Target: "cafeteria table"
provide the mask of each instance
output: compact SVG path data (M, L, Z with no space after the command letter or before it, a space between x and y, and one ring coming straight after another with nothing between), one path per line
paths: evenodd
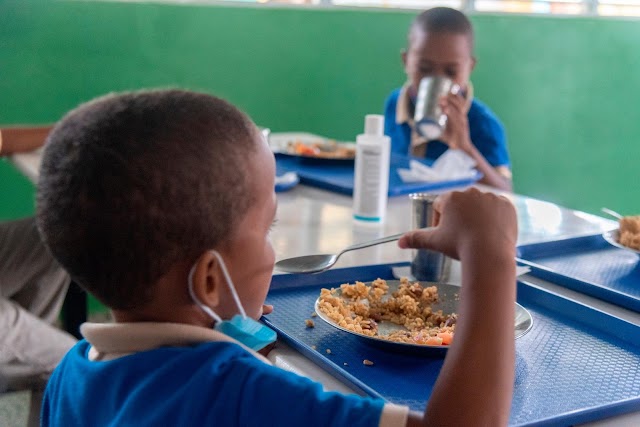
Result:
M337 253L352 244L405 231L411 226L410 202L407 196L389 198L385 223L380 226L362 225L352 222L352 197L304 185L297 185L289 191L278 193L277 223L271 236L277 259L283 259L300 255L322 253ZM505 193L517 208L519 227L518 244L523 245L591 235L604 232L616 227L616 223L610 220L525 196ZM326 389L347 392L358 392L333 376L289 345L279 342L277 346L269 355L270 360L279 366L319 381ZM346 253L340 257L334 269L355 266L407 262L411 261L411 251L399 249L394 243L390 243ZM523 279L538 286L615 316L635 325L640 325L640 313L604 301L530 275L523 275ZM41 151L14 155L11 159L15 166L34 182L37 180ZM583 424L590 426L640 426L640 411ZM459 265L453 261L450 282L459 281ZM478 186L488 191L488 187Z

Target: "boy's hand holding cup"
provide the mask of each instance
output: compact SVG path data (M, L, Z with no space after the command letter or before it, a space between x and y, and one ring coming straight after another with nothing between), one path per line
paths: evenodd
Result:
M418 89L414 119L418 133L429 140L434 140L440 138L443 134L447 126L447 122L448 118L444 108L447 104L443 104L441 100L451 94L456 95L460 92L460 86L447 77L441 76L429 76L421 79Z
M467 148L471 143L469 136L469 130L466 105L466 100L461 94L461 87L445 76L429 76L421 79L417 95L414 119L418 133L428 140L440 139L446 143L453 149L460 149L468 152Z
M483 263L489 259L493 261L500 260L515 265L514 259L517 236L517 218L514 206L504 197L472 188L463 192L456 191L440 195L433 203L435 228L430 230L415 230L407 233L397 242L401 248L425 249L435 250L453 258L463 260L467 259L475 263ZM487 267L491 269L501 267L500 263L488 263ZM472 257L474 253L483 253L485 258Z

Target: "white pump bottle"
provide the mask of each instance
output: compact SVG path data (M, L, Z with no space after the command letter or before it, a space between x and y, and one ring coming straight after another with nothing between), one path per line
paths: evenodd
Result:
M384 135L384 115L366 115L365 120L364 134L358 135L356 139L356 154L355 159L353 204L353 219L359 223L368 224L383 224L387 206L390 159L390 138Z

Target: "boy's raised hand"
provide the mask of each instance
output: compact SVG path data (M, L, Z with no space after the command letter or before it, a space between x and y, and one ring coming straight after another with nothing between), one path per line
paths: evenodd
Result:
M461 260L462 282L454 340L450 347L424 413L410 413L406 426L472 425L503 426L508 424L514 380L515 352L513 328L515 293L515 247L517 235L517 219L515 209L508 199L491 193L483 193L475 188L462 192L452 192L439 197L434 203L437 224L433 229L413 231L405 234L399 241L399 246L403 248L432 249Z
M456 191L444 194L438 197L434 203L435 221L436 228L427 231L417 230L406 233L397 244L402 248L429 249L435 250L457 259L461 258L470 251L479 250L484 253L509 257L515 257L515 248L517 237L517 218L515 209L509 200L502 196L482 192L474 188L461 192Z
M466 99L459 95L454 94L450 94L440 99L440 106L447 117L447 121L446 128L441 139L452 149L460 149L471 155L472 143L470 137L469 128L466 105Z
M478 171L484 175L480 182L502 190L511 191L512 188L510 178L506 178L503 174L490 165L484 157L473 144L470 138L468 119L467 114L466 101L461 95L450 94L442 97L439 101L441 108L448 118L446 128L441 138L451 149L460 149L474 159Z

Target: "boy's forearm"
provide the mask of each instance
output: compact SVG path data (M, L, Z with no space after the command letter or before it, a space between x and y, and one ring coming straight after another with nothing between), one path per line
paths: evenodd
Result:
M44 144L45 140L53 126L51 125L45 125L41 126L13 126L0 128L0 155L7 155L15 153L31 151L40 147Z
M430 398L422 425L474 425L498 426L508 424L514 376L515 345L513 328L515 293L515 261L510 252L506 252L491 259L482 259L478 256L483 252L476 252L473 258L461 256L463 281L460 297L459 317L454 340ZM415 420L408 425L416 425Z
M471 153L467 153L476 161L476 168L483 174L483 178L479 182L504 191L512 191L512 181L502 175L492 166L488 163L482 154L478 151L476 147L471 144Z

